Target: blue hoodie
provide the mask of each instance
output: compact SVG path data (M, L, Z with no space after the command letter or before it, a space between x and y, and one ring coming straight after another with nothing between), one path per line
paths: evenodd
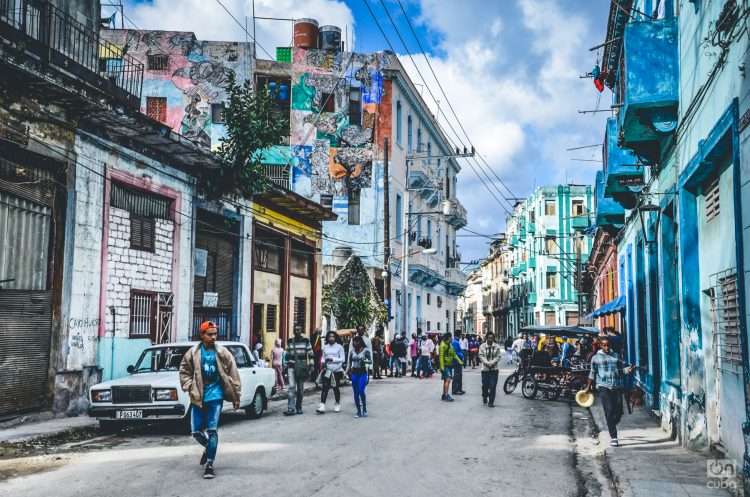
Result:
M461 360L462 361L464 361L464 356L463 352L461 348L460 342L455 336L452 340L451 344L456 354Z

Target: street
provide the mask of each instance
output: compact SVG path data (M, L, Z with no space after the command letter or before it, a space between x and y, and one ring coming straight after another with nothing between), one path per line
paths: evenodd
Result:
M578 494L571 436L571 409L566 402L527 401L518 392L506 397L499 388L496 409L483 407L480 394L479 369L465 373L465 394L452 403L439 401L440 379L389 378L372 382L368 388L370 418L354 419L350 389L342 389L342 413L314 414L318 395L306 396L303 416L283 417L284 402L275 402L266 416L253 422L238 416L225 416L219 431L220 444L216 464L217 480L204 481L198 461L201 451L191 438L155 429L149 434L117 436L90 441L91 445L107 450L94 449L33 458L39 472L0 483L0 496L95 496L118 497L232 495L274 496L283 495L374 496L397 495L421 496L464 495L565 496ZM0 471L9 465L22 466L17 459L0 461Z

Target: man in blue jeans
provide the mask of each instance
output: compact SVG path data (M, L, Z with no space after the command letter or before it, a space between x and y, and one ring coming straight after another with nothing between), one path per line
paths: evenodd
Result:
M218 330L215 323L208 321L201 324L199 329L201 342L185 353L181 362L179 375L182 390L189 393L191 404L191 432L196 441L205 448L200 461L200 465L205 465L203 478L210 479L216 477L213 466L218 445L218 425L224 400L230 401L235 409L239 408L241 388L240 378L234 358L230 351L216 344Z

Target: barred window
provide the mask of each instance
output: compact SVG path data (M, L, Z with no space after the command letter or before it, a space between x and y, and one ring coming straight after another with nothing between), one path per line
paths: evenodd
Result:
M306 328L306 312L307 298L294 297L294 302L293 329L297 329L298 327L304 331Z
M129 338L154 338L156 334L156 293L137 291L133 290L130 296L130 321Z
M273 304L268 304L266 307L266 332L271 333L275 333L277 330L277 305Z
M147 116L160 122L165 123L167 119L167 101L166 97L146 97L146 112Z
M168 69L169 63L169 55L165 54L153 54L147 56L147 62L148 70L163 71Z

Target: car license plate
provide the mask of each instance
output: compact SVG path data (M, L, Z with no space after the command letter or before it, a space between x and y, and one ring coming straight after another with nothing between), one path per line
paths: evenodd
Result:
M116 419L143 419L143 410L117 410L116 413Z

